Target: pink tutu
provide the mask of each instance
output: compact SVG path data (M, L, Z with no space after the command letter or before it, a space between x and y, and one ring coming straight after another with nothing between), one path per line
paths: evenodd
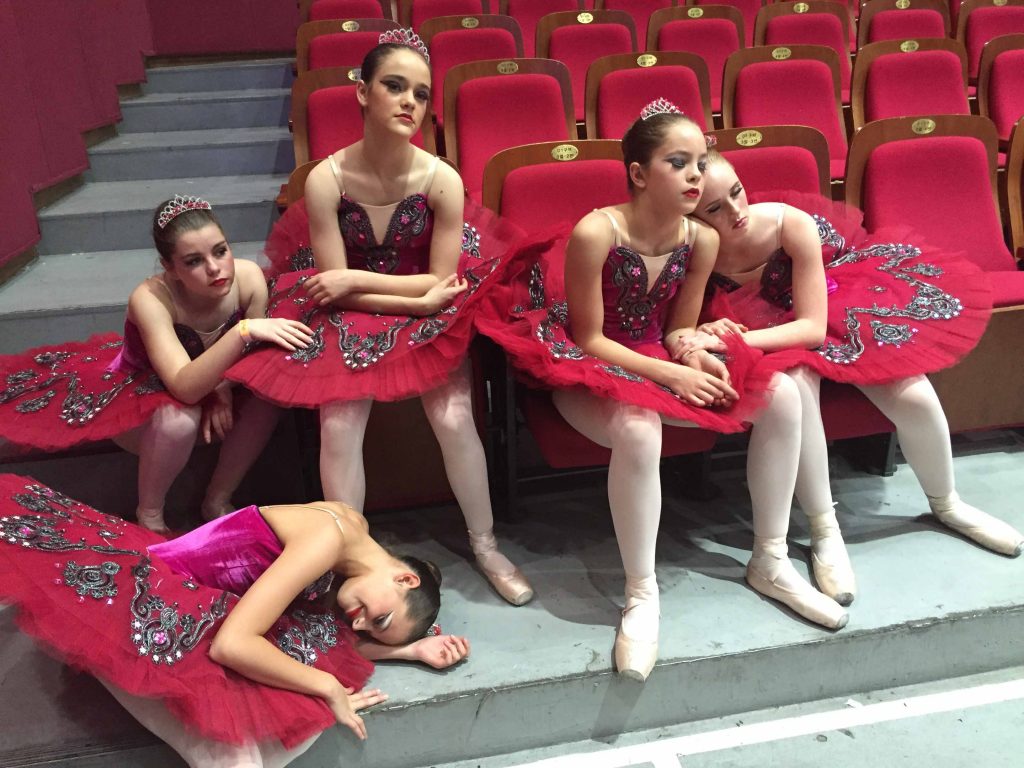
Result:
M159 535L90 508L28 478L0 474L0 601L17 606L19 626L65 663L101 678L134 696L162 700L172 715L200 737L236 744L278 740L288 749L336 723L330 708L318 698L260 684L212 661L208 654L213 635L238 599L232 593L181 574L146 548L164 543ZM265 637L293 658L333 674L345 685L361 689L374 667L356 652L353 630L317 604L297 601Z
M762 193L759 201L787 203L816 217L829 286L826 339L817 349L789 349L767 354L763 364L776 371L806 365L826 378L840 382L868 385L887 383L912 376L934 372L953 365L976 345L986 326L992 307L990 283L980 269L962 255L929 249L910 229L888 229L868 234L861 226L861 212L821 197L783 192ZM769 328L792 320L791 261L781 249L771 256L761 279L738 288L726 278L711 279L718 289L705 307L704 319L730 318L752 329Z

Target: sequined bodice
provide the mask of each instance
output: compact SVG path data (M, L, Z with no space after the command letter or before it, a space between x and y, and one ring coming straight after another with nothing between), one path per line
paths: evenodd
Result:
M126 320L124 328L124 341L121 351L110 367L119 370L129 368L139 370L145 370L152 367L139 329L131 320ZM207 348L198 332L190 326L175 322L173 326L176 335L191 360L198 358ZM229 317L215 340L219 340L242 319L244 313L239 307Z
M791 310L793 305L792 288L793 267L791 258L781 246L768 256L759 281L760 287L759 294L768 302L784 310ZM818 215L813 215L822 247L822 258L826 266L838 259L846 250L846 242L829 221ZM719 289L731 292L740 288L741 284L731 278L716 272L711 273L708 284L708 290ZM827 291L830 295L837 287L835 281L826 274Z
M620 245L611 247L602 272L602 287L604 302L604 320L603 333L608 338L629 346L661 341L667 309L683 281L691 253L690 245L684 243L675 249L669 256L657 278L648 291L649 277L647 265L642 256L627 246Z
M378 242L369 216L364 206L346 195L342 195L338 210L339 224L346 250L348 267L377 273L402 275L428 273L432 230L432 214L424 194L415 193L398 202L395 206L382 241Z
M771 253L766 261L759 281L760 285L760 295L772 304L783 309L788 310L792 308L792 260L784 250L780 248ZM731 278L713 271L709 278L708 286L709 290L720 289L729 292L739 289L742 285Z

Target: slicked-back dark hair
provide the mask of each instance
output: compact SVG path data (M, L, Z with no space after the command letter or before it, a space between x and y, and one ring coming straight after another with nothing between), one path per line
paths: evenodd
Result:
M628 188L632 192L635 186L629 171L632 164L637 162L642 168L649 163L655 150L664 142L670 128L681 122L690 124L700 132L699 125L682 113L660 113L647 118L638 118L625 133L622 140L622 152L627 175Z

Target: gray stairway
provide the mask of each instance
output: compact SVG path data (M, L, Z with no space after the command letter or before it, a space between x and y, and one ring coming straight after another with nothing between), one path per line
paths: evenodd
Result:
M90 149L90 166L80 187L40 212L39 260L0 288L0 353L13 353L32 346L83 338L95 332L120 330L129 290L158 268L150 234L152 210L163 200L177 194L201 195L212 202L237 255L256 259L277 214L273 201L294 164L287 122L292 74L290 59L149 69L143 95L122 102L123 121L117 127L118 135Z

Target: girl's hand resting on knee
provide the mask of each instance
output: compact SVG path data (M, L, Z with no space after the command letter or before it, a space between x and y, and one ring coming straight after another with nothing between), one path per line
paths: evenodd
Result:
M295 351L306 347L313 341L313 331L306 325L298 321L280 318L255 318L247 320L248 335L252 340L271 343L275 344L289 351Z
M425 315L435 314L445 308L461 293L469 286L465 278L461 279L454 273L437 283L422 297L423 311Z
M441 669L452 666L468 656L470 652L470 646L468 638L450 635L438 635L420 639L409 646L415 659L437 669Z
M365 724L357 712L387 700L389 696L378 689L365 689L357 693L339 684L336 691L326 698L326 702L331 709L338 723L347 727L353 731L360 740L365 740L367 736Z

